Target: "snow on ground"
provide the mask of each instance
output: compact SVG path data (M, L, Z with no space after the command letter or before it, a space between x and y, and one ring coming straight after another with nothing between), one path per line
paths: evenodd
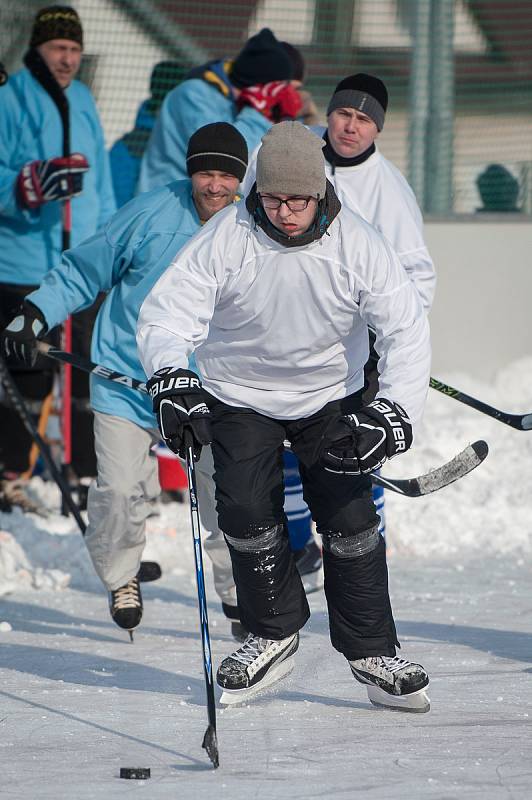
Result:
M472 475L428 498L408 499L386 493L391 593L404 654L425 664L431 676L432 711L426 715L406 715L373 709L328 640L324 594L310 596L313 616L303 632L295 670L287 680L248 706L218 712L221 767L214 773L200 747L206 720L188 506L166 504L149 520L146 558L160 560L165 573L162 581L144 585L145 617L133 646L109 618L106 597L92 571L75 523L57 514L58 496L54 487L35 478L30 489L51 510L48 516L0 513L0 656L2 705L0 747L4 752L1 796L21 800L72 798L101 800L138 792L145 798L305 798L473 798L529 798L532 793L532 633L531 566L532 544L532 433L515 431L431 390L424 422L413 451L385 466L384 474L410 477L439 465L475 439L486 438L491 455ZM503 410L522 412L532 409L532 358L513 363L490 387L460 375L437 376ZM215 666L234 646L208 577L210 621ZM120 780L119 766L151 766L152 778L147 782Z

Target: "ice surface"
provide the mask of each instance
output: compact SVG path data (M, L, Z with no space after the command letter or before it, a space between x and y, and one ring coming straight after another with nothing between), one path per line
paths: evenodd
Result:
M414 451L386 465L385 474L406 478L438 466L473 440L486 438L491 454L470 476L427 498L409 499L386 493L391 594L404 656L424 664L430 675L431 712L426 715L405 715L373 708L343 659L329 644L324 593L311 594L312 617L303 632L292 675L246 707L217 710L221 768L214 772L201 746L207 723L188 507L175 504L160 507L161 515L149 519L146 559L159 559L166 573L162 581L144 585L145 617L132 645L109 617L106 597L93 573L75 524L55 513L59 502L55 488L34 478L32 488L53 511L48 518L17 512L0 515L0 665L2 778L0 796L16 800L112 800L137 793L151 800L176 797L195 800L267 798L362 798L366 800L531 798L532 794L532 434L515 431L432 391ZM523 412L532 409L532 358L510 366L490 387L459 375L437 376L505 410ZM208 574L207 586L214 665L234 648L229 623L223 617ZM119 766L151 767L149 781L121 781Z

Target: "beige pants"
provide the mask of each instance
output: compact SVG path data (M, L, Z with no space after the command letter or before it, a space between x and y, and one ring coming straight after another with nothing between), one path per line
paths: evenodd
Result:
M160 493L157 470L157 461L150 451L151 446L161 440L157 429L144 429L125 418L94 412L94 431L97 462L97 479L90 487L88 497L88 513L89 521L85 541L96 572L108 590L114 590L126 583L139 569L145 544L145 524L152 503ZM196 477L203 543L213 565L215 588L222 602L236 606L236 596L229 553L222 534L218 528L214 500L213 464L210 447L205 447L196 468Z

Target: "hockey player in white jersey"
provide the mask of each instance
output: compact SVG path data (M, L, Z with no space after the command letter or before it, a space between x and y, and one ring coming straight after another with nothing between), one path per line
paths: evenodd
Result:
M242 647L223 660L216 675L225 702L239 702L286 674L292 667L301 629L310 615L307 600L289 548L283 509L282 454L286 438L300 461L305 496L323 541L325 582L332 645L345 657L355 678L366 685L371 702L406 710L426 712L428 675L422 666L396 657L397 638L388 592L385 548L371 494L370 472L409 448L425 402L430 370L429 327L420 297L389 244L369 224L341 205L324 172L323 141L297 122L281 122L265 134L257 161L257 181L243 205L225 210L207 224L178 255L144 301L139 316L137 342L164 440L175 451L182 449L185 429L193 433L197 453L212 439L219 524L229 545L242 623L250 633ZM364 366L368 356L368 325L375 330L380 373L378 400L363 405ZM187 369L188 355L194 349L203 383Z
M415 286L427 311L431 308L436 285L435 269L424 239L422 215L411 187L397 167L382 155L375 143L383 127L388 103L388 94L384 83L376 76L360 73L344 78L336 87L327 108L327 128L315 127L311 129L325 139L324 155L326 162L326 173L343 205L358 213L388 239L397 254L402 265Z

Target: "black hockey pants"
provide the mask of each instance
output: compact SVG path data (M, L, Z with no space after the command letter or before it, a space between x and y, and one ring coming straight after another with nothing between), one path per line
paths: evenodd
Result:
M289 547L283 503L283 440L288 439L299 460L304 496L323 541L325 585L332 645L349 659L375 655L395 655L396 635L388 592L385 546L377 531L378 519L371 496L370 477L337 475L325 471L318 460L329 424L340 415L358 409L361 404L361 392L345 399L331 402L311 417L287 421L274 420L249 409L229 406L211 397L209 403L212 421L217 508L220 528L226 537L231 555L242 624L248 631L265 638L281 640L302 628L310 614L305 594Z

